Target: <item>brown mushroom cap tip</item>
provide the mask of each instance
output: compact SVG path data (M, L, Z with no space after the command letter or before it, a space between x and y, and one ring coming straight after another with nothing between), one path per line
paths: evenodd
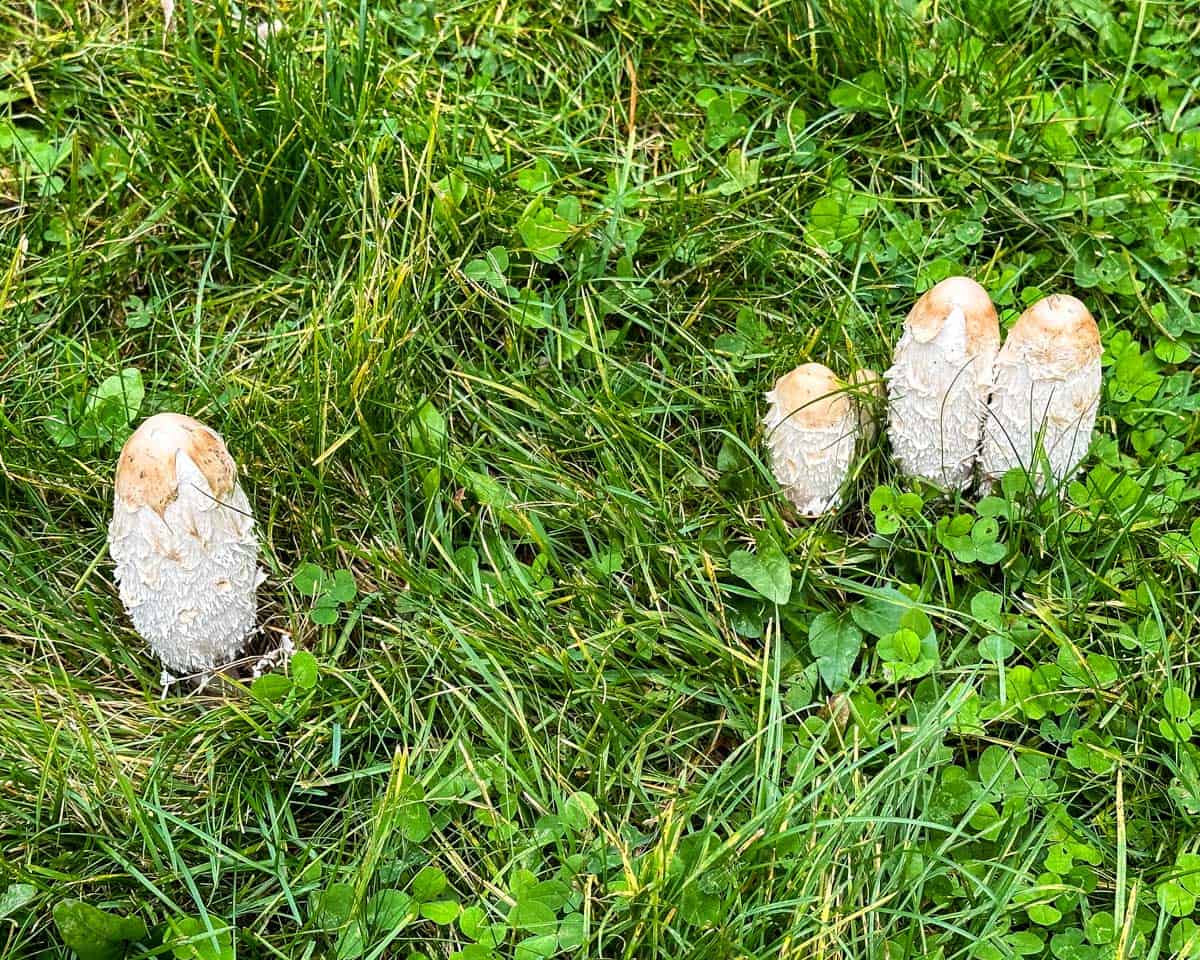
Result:
M797 426L812 428L829 426L842 420L849 412L850 402L843 383L824 365L817 363L809 363L801 365L779 378L774 387L774 397L784 417Z
M937 338L947 317L957 308L962 310L966 322L968 345L975 349L986 345L998 346L1000 339L998 317L994 306L985 289L970 277L956 276L941 281L920 297L907 316L906 325L921 343Z
M1081 367L1099 358L1102 352L1098 327L1088 308L1078 299L1071 295L1055 294L1037 301L1024 311L1014 324L1008 336L1009 342L1022 344L1030 353L1031 357L1046 364L1065 363L1072 367Z
M119 458L115 483L117 497L130 508L149 506L161 515L177 494L176 455L181 451L187 454L206 479L213 495L222 499L231 494L236 484L236 466L218 433L193 418L173 413L160 413L145 420L125 443Z

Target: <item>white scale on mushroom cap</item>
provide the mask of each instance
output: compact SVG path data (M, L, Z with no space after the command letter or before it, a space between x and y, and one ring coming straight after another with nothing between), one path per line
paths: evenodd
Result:
M1056 295L1041 299L1026 310L1013 325L995 362L994 382L981 453L982 474L986 483L993 483L1010 469L1020 467L1037 477L1036 486L1043 487L1045 463L1056 484L1072 476L1088 450L1096 418L1101 388L1101 347L1098 327L1084 304L1072 296Z

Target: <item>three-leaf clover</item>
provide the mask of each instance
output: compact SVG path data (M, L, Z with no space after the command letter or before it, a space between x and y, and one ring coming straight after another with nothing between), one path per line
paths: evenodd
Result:
M898 531L904 519L919 516L924 504L923 500L919 494L910 491L899 493L889 485L879 485L872 492L868 505L874 518L876 532L886 537Z
M1004 543L998 542L999 524L994 517L973 518L968 514L959 514L953 517L944 516L939 519L936 526L937 540L959 561L965 563L980 562L986 564L998 563L1006 556L1007 549Z
M315 623L321 625L331 625L337 622L342 604L352 601L357 596L357 587L352 573L344 569L337 569L329 576L317 563L305 562L298 567L293 576L293 584L301 594L314 598L308 617Z

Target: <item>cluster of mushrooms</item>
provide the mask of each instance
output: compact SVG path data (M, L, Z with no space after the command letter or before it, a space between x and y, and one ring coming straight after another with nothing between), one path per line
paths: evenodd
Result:
M966 490L977 478L987 488L1012 468L1024 468L1040 488L1051 478L1056 484L1071 476L1087 451L1095 423L1101 387L1101 346L1098 328L1088 309L1072 295L1053 295L1037 301L1017 319L1002 347L996 310L984 288L969 278L952 276L923 294L907 316L886 380L888 436L900 471L950 490ZM884 385L873 371L861 370L843 383L824 365L808 362L785 374L765 396L770 405L764 420L773 473L787 496L803 516L815 516L837 508L857 449L874 441L872 400L883 393Z
M1055 480L1066 478L1086 453L1095 419L1101 383L1099 333L1090 312L1072 296L1049 296L1030 307L1015 323L1002 349L996 311L984 289L969 278L946 279L922 296L909 314L890 369L886 373L889 436L898 464L905 473L956 490L970 485L977 471L990 483L1016 465L1036 470L1037 452L1043 449ZM118 463L109 546L121 599L134 625L171 673L204 676L234 660L256 628L256 591L262 580L254 518L222 436L190 417L164 412L144 421L124 446ZM765 419L773 469L785 492L803 515L818 515L837 506L858 446L875 439L871 399L882 394L883 383L873 371L858 371L845 385L824 365L809 362L784 375L767 395L771 405Z

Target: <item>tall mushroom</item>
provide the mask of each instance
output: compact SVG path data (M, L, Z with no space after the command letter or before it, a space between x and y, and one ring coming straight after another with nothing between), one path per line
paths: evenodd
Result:
M978 453L994 363L1001 339L996 311L984 288L967 277L950 277L927 291L909 311L891 368L885 374L889 392L889 436L898 465L906 475L922 477L946 488L961 489L969 484Z
M1035 302L1016 320L996 360L993 389L983 443L981 462L984 478L992 483L1013 467L1021 467L1041 477L1040 451L1044 450L1052 478L1057 483L1070 477L1088 450L1096 417L1101 387L1101 346L1098 326L1083 302L1070 295L1053 295Z
M804 516L816 516L840 504L840 493L847 477L860 431L859 411L845 387L827 367L818 363L806 363L783 375L765 396L770 405L763 422L768 431L767 439L773 471L785 494Z
M237 468L219 434L190 417L163 412L144 421L123 447L116 472L113 516L108 537L121 599L134 625L170 672L208 672L234 659L256 626L256 588L264 577L257 564L258 545L250 505L237 480Z

